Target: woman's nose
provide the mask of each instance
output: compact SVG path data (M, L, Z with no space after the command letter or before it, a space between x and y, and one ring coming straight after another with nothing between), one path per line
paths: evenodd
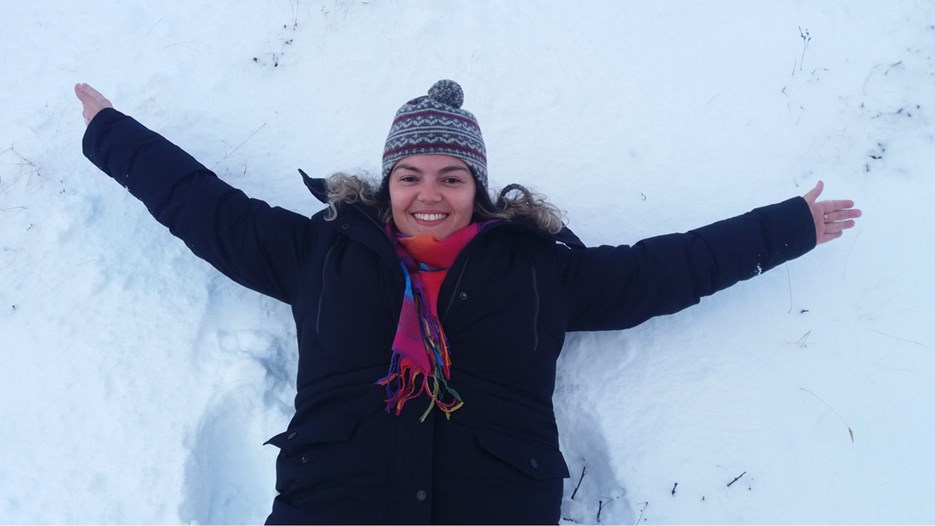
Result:
M420 186L419 193L419 200L426 202L435 202L440 200L440 193L436 183L430 181L426 181Z

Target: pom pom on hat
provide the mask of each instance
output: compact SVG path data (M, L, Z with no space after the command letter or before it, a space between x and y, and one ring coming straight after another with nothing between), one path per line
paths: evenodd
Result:
M383 184L385 188L388 175L397 162L410 155L429 154L448 155L462 160L470 169L478 186L487 195L487 181L486 149L476 117L468 111L461 109L464 98L463 90L457 82L450 80L440 80L429 89L427 94L408 101L397 112L388 134L383 155Z
M428 91L428 97L442 103L455 108L460 109L463 103L464 97L463 91L459 84L451 80L440 80L433 85Z

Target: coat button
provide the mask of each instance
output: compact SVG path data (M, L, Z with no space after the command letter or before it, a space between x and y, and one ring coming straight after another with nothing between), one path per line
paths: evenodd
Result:
M425 490L419 490L417 491L415 496L417 501L422 502L424 502L427 498L427 494Z
M308 463L309 459L308 455L302 455L300 458L300 463L304 464Z
M531 467L534 469L538 469L539 465L539 464L536 458L531 458L529 462Z
M290 433L289 434L286 438L288 439L286 440L291 440L295 438L297 434L298 433L294 431Z
M350 227L351 226L347 223L343 223L341 226L341 229L344 230L348 230Z
M461 293L460 291L459 298L463 301L464 301L468 299L468 293L464 291L462 291Z

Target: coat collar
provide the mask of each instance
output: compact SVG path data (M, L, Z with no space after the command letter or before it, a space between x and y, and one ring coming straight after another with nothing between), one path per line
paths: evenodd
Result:
M313 178L309 176L301 169L299 171L305 185L315 198L316 197L320 202L327 204L328 200L327 184L327 180L323 178Z

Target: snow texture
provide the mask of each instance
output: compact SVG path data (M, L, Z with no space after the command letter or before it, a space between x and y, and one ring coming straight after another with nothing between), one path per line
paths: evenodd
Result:
M310 215L321 208L302 187L296 167L321 176L340 170L378 172L384 137L396 108L444 77L463 85L466 108L479 117L487 142L492 187L522 182L547 195L566 212L570 226L588 245L629 243L651 235L682 231L804 192L823 178L828 198L853 198L865 215L845 237L683 311L623 332L572 334L561 358L555 399L562 446L571 470L563 510L565 523L935 523L933 287L931 234L935 155L935 5L929 1L628 1L556 2L329 0L94 2L5 1L0 46L6 77L0 97L0 523L254 523L264 521L274 496L274 448L260 444L286 427L291 411L296 363L295 333L288 306L242 289L193 256L120 187L82 158L80 144L84 126L71 86L83 80L98 88L123 110L171 139L247 194Z

